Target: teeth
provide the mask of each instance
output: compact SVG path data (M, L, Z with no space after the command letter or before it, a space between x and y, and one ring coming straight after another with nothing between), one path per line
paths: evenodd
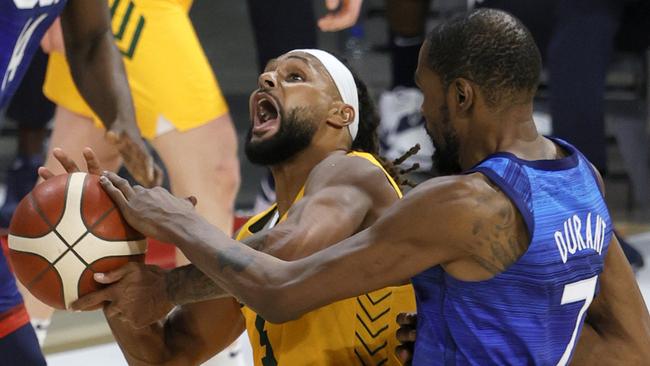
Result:
M267 101L267 99L265 98L261 98L257 103L258 109L258 113L259 117L262 122L266 122L269 118L268 119L269 115L265 108L261 106L263 102Z

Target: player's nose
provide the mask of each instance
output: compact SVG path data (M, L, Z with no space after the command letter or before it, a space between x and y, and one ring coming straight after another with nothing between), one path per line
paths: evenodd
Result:
M258 79L258 85L260 89L264 89L273 88L276 86L275 73L273 72L265 72L261 74L260 75Z

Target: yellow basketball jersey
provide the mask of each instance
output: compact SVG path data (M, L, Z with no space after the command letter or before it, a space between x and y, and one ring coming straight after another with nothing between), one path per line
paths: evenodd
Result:
M270 324L246 306L242 308L247 330L253 350L255 366L334 365L401 365L393 353L398 343L395 335L397 328L396 317L398 313L416 311L415 299L412 287L407 285L381 289L364 295L339 301L315 310L304 315L299 319L281 324ZM241 240L262 229L275 213L277 207L274 205L266 211L250 219L239 232L237 239ZM364 158L382 169L400 199L402 195L398 186L377 160L371 154L356 152L347 155ZM301 199L304 193L304 187L294 202Z
M228 112L228 108L207 58L196 35L188 14L193 0L108 0L115 43L122 56L135 108L136 121L144 138L152 139L169 130L162 127L169 124L181 132L201 126ZM93 119L99 128L102 124L81 96L74 83L64 54L53 51L50 55L43 91L47 98L77 114Z

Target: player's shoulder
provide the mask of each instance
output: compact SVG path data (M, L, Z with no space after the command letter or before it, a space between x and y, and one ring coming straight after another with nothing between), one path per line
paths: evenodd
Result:
M335 153L328 156L315 166L308 178L308 185L315 186L353 185L362 188L376 188L377 185L382 186L391 187L382 168L373 162L374 157L370 156L366 157L362 156L339 153Z
M482 175L474 173L475 174L465 174L437 177L425 181L409 192L409 195L428 196L437 200L445 201L452 200L459 200L471 198L491 198L499 194L499 190L489 180Z
M405 195L401 203L406 211L413 212L425 212L429 215L440 217L453 221L464 220L469 220L473 218L483 218L512 208L512 204L501 190L481 174L466 174L433 178L421 183Z

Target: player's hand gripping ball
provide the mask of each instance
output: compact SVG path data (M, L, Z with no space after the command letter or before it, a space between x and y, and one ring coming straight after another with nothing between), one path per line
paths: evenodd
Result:
M36 186L19 204L11 221L9 237L9 252L10 260L17 278L35 297L54 308L67 309L71 303L80 297L96 290L103 286L92 280L95 272L107 272L118 268L131 261L143 262L146 249L146 239L127 224L112 201L99 184L98 176L85 173L74 173L56 176Z

